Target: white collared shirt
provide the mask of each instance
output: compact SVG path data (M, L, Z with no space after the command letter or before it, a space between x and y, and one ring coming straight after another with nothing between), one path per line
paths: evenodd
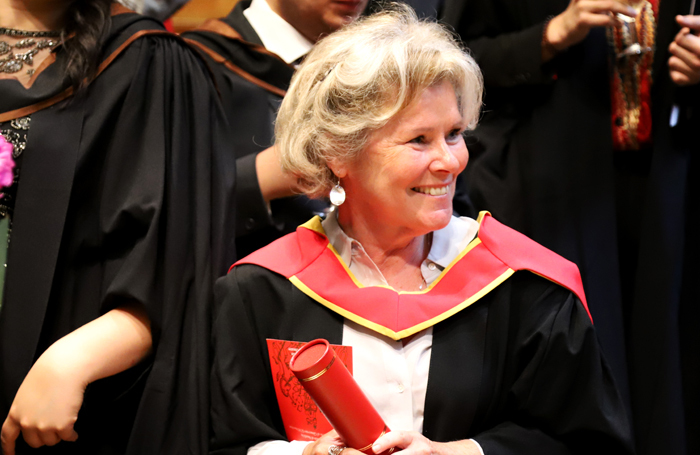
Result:
M475 237L480 226L475 220L465 217L453 217L445 228L433 232L431 246L428 256L421 265L421 272L428 286L438 278L441 273ZM363 286L390 286L377 267L367 254L362 246L358 241L347 236L338 223L336 212L332 212L322 223L323 228L330 242L353 274Z
M290 64L308 53L314 45L304 36L275 12L273 11L265 0L252 0L250 6L242 12L255 31L260 38L265 48L282 58L286 63Z
M353 348L353 375L367 397L375 407L391 430L412 430L422 433L424 412L432 345L432 326L413 336L408 343L393 340L346 319L343 327L342 344ZM433 232L430 252L421 265L421 272L428 286L434 282L442 272L467 246L476 236L480 225L475 220L464 217L452 217L447 227ZM338 223L335 213L331 213L322 224L327 237L343 261L358 281L364 286L388 286L386 279L358 241L347 236ZM247 455L301 455L308 442L265 441L250 448Z

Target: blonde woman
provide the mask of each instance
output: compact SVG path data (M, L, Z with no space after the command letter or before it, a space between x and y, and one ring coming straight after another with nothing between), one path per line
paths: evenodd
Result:
M352 346L355 378L392 431L377 439L371 450L377 454L394 447L407 455L448 454L509 454L630 453L630 433L619 398L597 344L575 266L484 214L477 220L451 216L456 177L469 160L463 134L478 122L483 80L475 63L439 25L418 21L411 11L399 8L350 25L319 43L297 71L277 119L276 137L284 168L297 175L311 197L328 196L337 208L323 221L316 218L282 239L240 261L216 286L220 305L215 325L213 383L213 437L211 453L248 455L336 455L345 445L333 431L314 441L287 441L275 395L265 339L302 341L323 337L332 343ZM344 455L360 454L347 447Z

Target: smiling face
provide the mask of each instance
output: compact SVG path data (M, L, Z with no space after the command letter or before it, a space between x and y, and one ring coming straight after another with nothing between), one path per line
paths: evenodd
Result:
M357 18L367 5L368 0L267 0L270 7L308 39L312 42L316 42L321 37L329 34Z
M366 147L357 159L350 163L331 165L332 170L340 178L347 195L346 203L339 208L339 219L344 227L352 231L354 224L361 223L371 229L384 231L380 236L415 237L446 227L450 219L456 179L459 173L463 171L468 161L468 153L462 134L467 123L461 116L453 88L448 81L425 89L410 105L395 116L383 127L373 133Z

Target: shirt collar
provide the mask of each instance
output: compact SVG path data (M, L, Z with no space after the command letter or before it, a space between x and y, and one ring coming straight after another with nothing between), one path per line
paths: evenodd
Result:
M445 228L433 232L433 237L430 251L426 260L432 261L444 269L459 255L476 236L480 225L473 219L466 217L453 217Z
M326 236L340 257L346 265L350 265L351 255L352 239L344 233L337 220L337 210L333 209L322 222L322 226Z
M431 248L428 256L421 267L422 272L428 284L432 283L440 274L467 246L477 235L479 227L478 221L465 217L453 217L445 228L433 232ZM341 259L364 285L386 284L384 278L366 253L358 241L348 236L342 229L337 220L337 212L332 212L322 223L323 228L330 243L334 247ZM353 245L355 245L354 251L358 260L353 259ZM360 277L367 277L370 282L366 282ZM430 263L435 263L438 267L431 267ZM375 279L384 282L378 284Z
M308 53L314 45L298 31L270 8L269 4L264 0L252 0L250 6L242 12L259 37L266 49L282 58L286 63L290 64Z

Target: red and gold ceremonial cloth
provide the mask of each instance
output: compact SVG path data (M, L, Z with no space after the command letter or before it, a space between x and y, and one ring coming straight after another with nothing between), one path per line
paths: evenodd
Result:
M253 253L235 264L231 268L244 264L259 265L283 276L310 298L348 319L395 340L405 338L440 322L475 303L510 277L518 270L529 270L572 291L588 310L579 271L576 265L497 221L487 212L482 212L478 219L480 226L477 237L446 267L439 277L424 290L413 292L397 291L388 286L364 286L358 282L326 237L319 218L315 217L292 233Z

